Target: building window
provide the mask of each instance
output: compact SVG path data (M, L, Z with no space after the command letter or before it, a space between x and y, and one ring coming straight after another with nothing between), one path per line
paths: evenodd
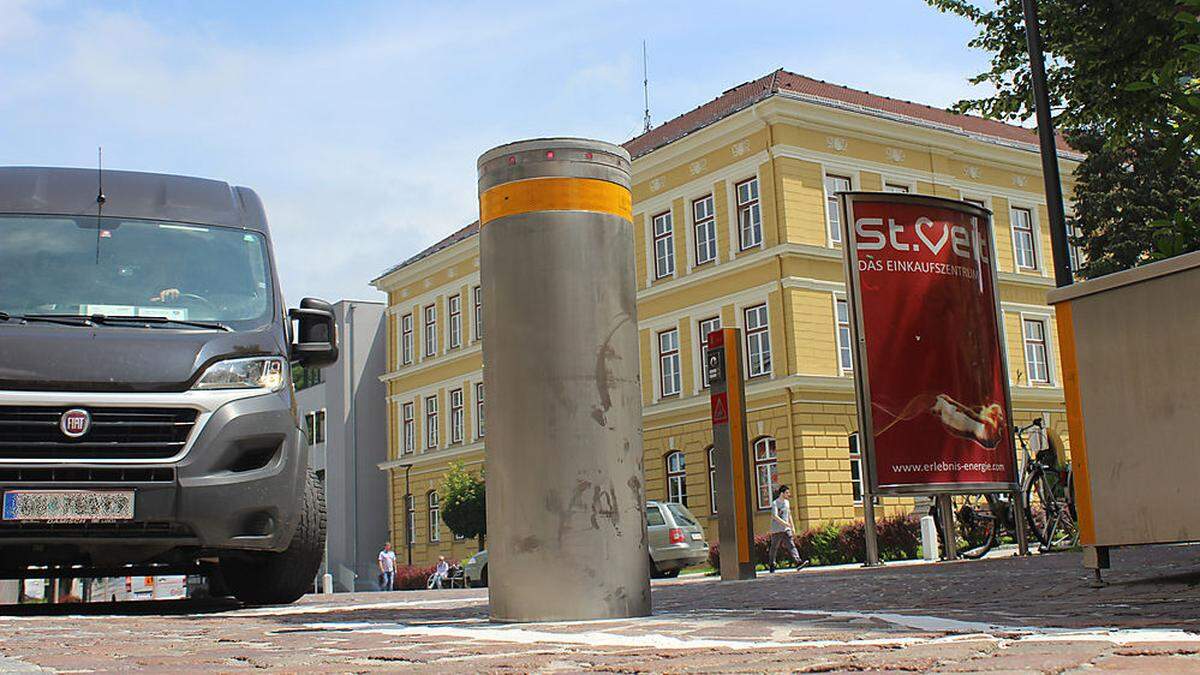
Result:
M679 394L681 386L679 343L679 334L677 328L658 333L661 396L665 397Z
M1076 243L1082 236L1082 231L1079 227L1066 224L1069 261L1070 269L1074 272L1078 271L1083 257L1081 247Z
M674 261L673 228L671 212L666 212L653 217L654 236L655 278L659 279L673 275L675 270Z
M308 367L297 365L292 368L292 377L295 390L298 392L324 383L323 372L322 368Z
M407 541L410 545L416 543L415 518L415 501L413 495L410 494L405 496L406 512L406 531Z
M759 201L759 185L757 177L736 185L737 208L740 238L740 249L745 250L760 245L762 241L761 212Z
M886 182L884 185L884 192L897 193L909 193L911 188L907 185L890 182Z
M461 295L456 294L448 297L448 312L449 326L448 349L453 349L461 346L462 338L462 326Z
M826 175L826 220L829 224L829 240L836 244L841 242L841 204L838 200L838 192L845 192L850 191L850 180L843 175Z
M672 451L666 457L667 493L667 501L676 503L687 506L685 457L681 451Z
M481 340L483 336L482 292L481 286L475 286L472 291L473 295L474 313L474 331L475 340Z
M440 515L439 496L436 491L430 491L427 496L428 510L429 542L436 542L440 541Z
M755 377L770 374L772 366L771 361L771 349L769 337L767 305L763 304L745 309L744 313L746 338L746 348L749 377Z
M424 356L428 357L435 356L437 352L437 338L436 309L436 305L430 305L424 308Z
M401 319L401 358L402 364L407 365L413 363L413 313L405 314Z
M859 447L859 437L857 433L852 433L849 438L850 473L851 477L853 501L856 505L862 503L864 493L861 451Z
M1016 258L1017 269L1037 270L1038 264L1033 229L1032 212L1028 209L1015 207L1012 211L1012 228Z
M403 431L402 449L404 454L411 454L415 448L415 407L413 402L406 402L402 404L402 433Z
M716 331L721 328L721 321L719 316L701 320L698 325L700 352L700 357L697 363L701 364L700 368L702 385L705 389L709 387L709 383L707 363L708 340L709 334Z
M475 383L475 415L478 438L483 438L485 434L484 415L484 385L481 383Z
M425 402L425 426L426 448L436 448L438 444L438 397L435 395L426 397Z
M326 410L319 410L305 414L305 434L307 442L309 446L320 444L325 442L326 438L325 426L326 414Z
M775 440L769 436L755 440L754 447L755 478L757 494L758 509L769 509L773 500L773 492L778 482Z
M450 443L460 443L463 441L464 429L464 398L462 389L454 389L449 392L450 402Z
M715 260L717 256L714 200L712 194L693 201L693 217L695 236L695 250L696 264L701 265Z
M708 467L708 475L710 490L710 510L713 514L717 513L717 505L716 462L715 447L710 446L706 452Z
M835 299L838 347L839 351L839 365L842 373L853 372L853 363L851 341L851 333L847 299Z
M1050 378L1046 337L1045 321L1038 319L1023 319L1025 353L1029 382L1046 384L1050 383Z

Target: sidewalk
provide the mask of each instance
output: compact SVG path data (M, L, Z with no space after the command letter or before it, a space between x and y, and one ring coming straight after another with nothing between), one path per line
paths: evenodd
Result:
M202 606L168 603L159 606L164 615L110 615L114 606L89 609L89 616L0 616L0 657L54 669L227 669L240 667L327 671L397 669L445 672L618 669L624 672L839 670L871 669L1057 671L1089 667L1155 672L1200 669L1200 547L1178 546L1114 551L1109 587L1091 590L1077 553L936 564L908 563L868 569L855 566L776 573L752 581L728 583L702 577L654 583L654 616L636 619L579 623L493 624L487 620L486 591L458 590L312 596L293 606L239 609L228 603Z

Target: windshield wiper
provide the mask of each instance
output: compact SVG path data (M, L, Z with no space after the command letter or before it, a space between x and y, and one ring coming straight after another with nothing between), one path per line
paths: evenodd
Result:
M97 324L173 324L232 332L232 328L222 323L216 322L175 319L159 316L111 316L100 314L94 314L86 317Z
M65 325L87 327L96 325L88 317L80 315L37 314L11 315L7 313L0 313L0 317L6 320L15 319L27 322L44 322Z

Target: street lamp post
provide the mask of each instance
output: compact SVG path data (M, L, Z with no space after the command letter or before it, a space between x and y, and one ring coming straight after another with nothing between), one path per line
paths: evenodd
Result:
M1022 0L1038 129L1047 207L1050 223L1052 249L1056 286L1061 287L1073 284L1073 273L1071 269L1059 168L1057 158L1057 148L1050 108L1037 10L1037 0Z
M410 487L410 471L414 464L411 463L401 465L405 470L405 498L404 502L405 510L405 521L404 534L406 543L407 561L407 566L412 567L412 549L413 539L411 530L412 526L411 512L412 506L412 497Z

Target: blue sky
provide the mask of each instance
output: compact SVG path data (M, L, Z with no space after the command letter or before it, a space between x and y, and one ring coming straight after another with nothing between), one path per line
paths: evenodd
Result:
M580 135L621 142L641 131L641 42L649 42L651 117L660 123L778 67L890 96L944 106L974 92L966 80L985 66L985 55L966 49L972 26L927 7L921 0L799 0L767 2L459 2L155 1L109 2L0 0L0 165L94 166L96 147L103 144L107 167L206 176L252 187L263 197L271 222L285 294L293 304L301 297L382 299L368 284L379 272L476 218L475 159L493 145L529 136Z

